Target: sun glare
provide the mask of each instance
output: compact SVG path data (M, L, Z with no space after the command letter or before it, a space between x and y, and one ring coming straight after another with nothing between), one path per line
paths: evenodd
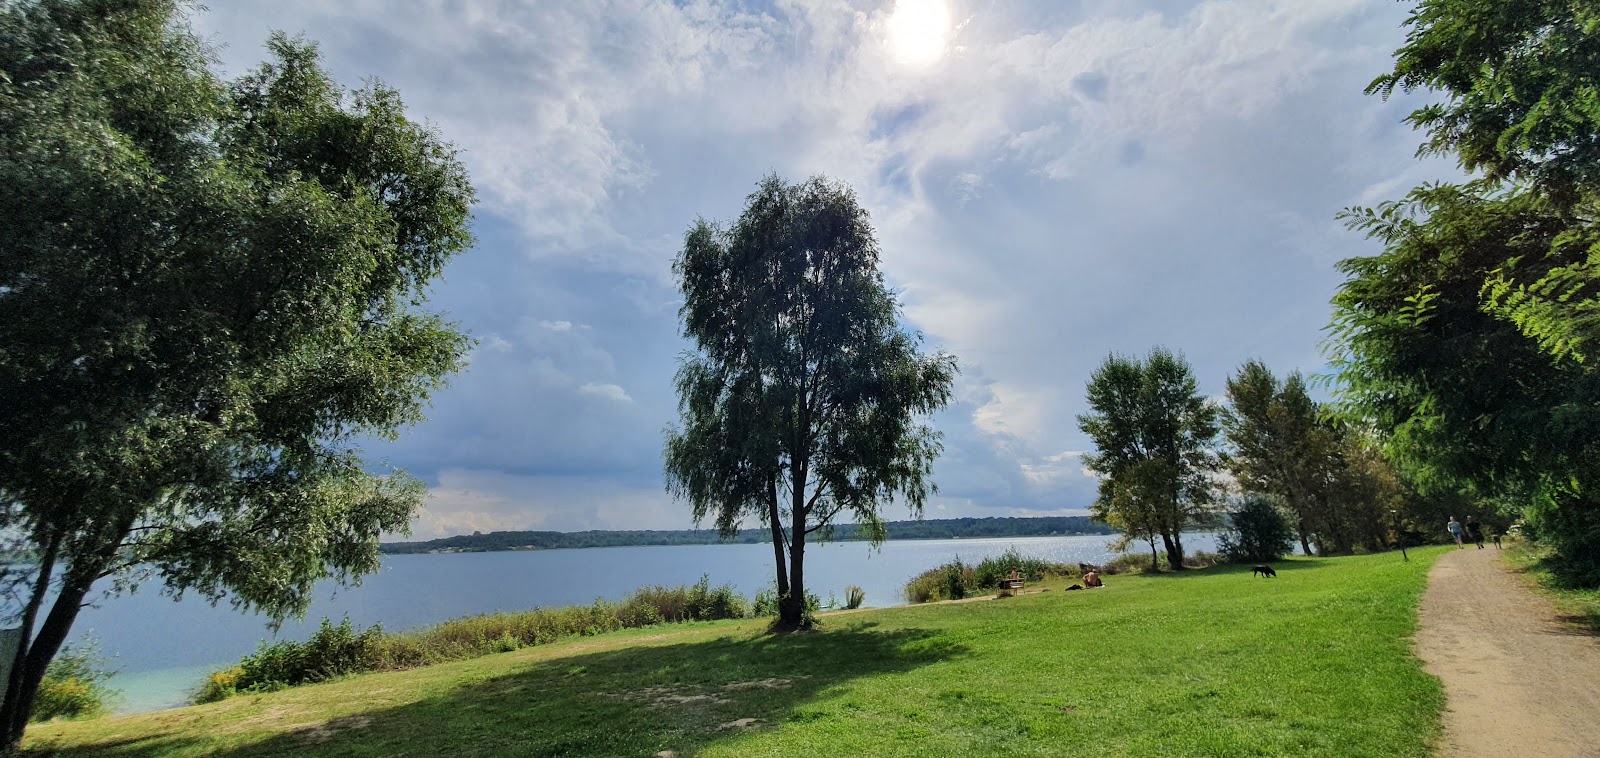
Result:
M895 59L904 64L915 66L927 66L939 60L945 52L952 25L952 15L947 0L896 0L894 9L887 22L888 44Z

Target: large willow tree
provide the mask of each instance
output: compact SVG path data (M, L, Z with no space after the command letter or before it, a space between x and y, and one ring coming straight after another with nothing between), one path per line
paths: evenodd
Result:
M430 130L407 119L396 92L375 84L347 93L330 81L310 44L273 36L270 61L234 82L221 81L207 66L212 56L183 22L182 9L170 0L27 0L0 4L0 322L0 534L12 539L5 572L17 604L6 608L22 634L0 713L7 747L18 747L39 682L91 593L151 580L173 595L191 592L278 619L303 610L323 577L353 578L376 568L378 535L406 529L424 490L403 474L371 474L355 443L417 420L428 394L458 367L469 339L422 306L427 285L471 240L467 227L472 191L453 150Z
M898 304L878 271L879 251L867 214L848 187L821 177L793 185L771 175L760 184L737 221L727 228L701 219L690 230L674 267L685 301L681 309L684 333L696 349L683 360L677 379L682 427L669 430L665 453L668 490L691 504L696 522L710 518L724 534L734 534L748 516L771 531L782 626L795 627L805 623L804 559L809 535L825 536L837 517L851 518L874 542L885 538L881 506L901 498L917 516L934 487L929 478L932 462L941 449L938 434L922 420L949 401L956 366L953 356L918 352L918 338L897 325Z

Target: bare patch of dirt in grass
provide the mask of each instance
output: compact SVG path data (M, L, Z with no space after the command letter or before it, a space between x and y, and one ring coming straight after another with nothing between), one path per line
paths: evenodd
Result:
M284 722L296 720L304 716L305 712L303 708L275 705L267 708L257 715L238 719L231 719L225 724L220 726L219 731L234 733L238 733L261 729L271 729L281 727Z
M658 707L665 707L695 705L715 705L728 703L732 701L710 694L699 693L691 694L685 693L682 688L671 686L659 686L640 689L625 693L609 693L608 696L632 701L642 701Z
M746 729L760 723L760 719L750 718L743 718L718 725L718 729L724 730L733 729Z
M294 730L302 739L312 743L321 743L342 732L366 728L372 721L371 717L364 715L354 715L346 717L331 719L318 723L303 726Z
M753 689L778 689L790 687L793 680L782 678L769 678L738 682L734 682L722 685L722 690L733 691L739 691Z

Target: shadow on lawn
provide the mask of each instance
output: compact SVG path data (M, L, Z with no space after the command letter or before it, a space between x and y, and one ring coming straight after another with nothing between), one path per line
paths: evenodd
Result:
M735 739L746 727L731 725L743 719L756 719L755 729L806 716L801 706L851 679L883 673L896 673L966 654L966 648L942 634L915 629L878 632L873 621L824 631L742 638L731 637L656 647L633 647L530 663L524 668L445 691L423 701L308 725L245 747L206 753L234 758L289 755L651 755L663 750L690 753L718 741ZM149 758L202 746L191 738L168 733L101 743L71 754ZM29 755L53 755L47 747Z
M1187 568L1182 571L1163 571L1159 573L1142 573L1137 576L1156 578L1180 578L1194 576L1214 576L1222 574L1250 574L1255 564L1238 564L1221 563L1201 568ZM1320 557L1307 557L1297 556L1290 560L1275 561L1268 564L1279 574L1317 568L1327 559ZM1400 556L1396 551L1396 560Z

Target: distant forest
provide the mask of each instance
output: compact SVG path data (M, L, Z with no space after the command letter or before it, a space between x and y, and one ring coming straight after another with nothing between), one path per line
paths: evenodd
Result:
M731 539L723 539L713 530L671 530L554 532L550 531L502 531L455 536L426 541L386 543L379 546L382 553L401 554L585 548L646 545L745 544L770 542L770 532L762 528L745 530ZM1115 530L1086 516L1025 518L999 517L887 522L888 537L892 540L1115 534ZM834 529L833 539L847 541L862 539L854 525L841 525Z

